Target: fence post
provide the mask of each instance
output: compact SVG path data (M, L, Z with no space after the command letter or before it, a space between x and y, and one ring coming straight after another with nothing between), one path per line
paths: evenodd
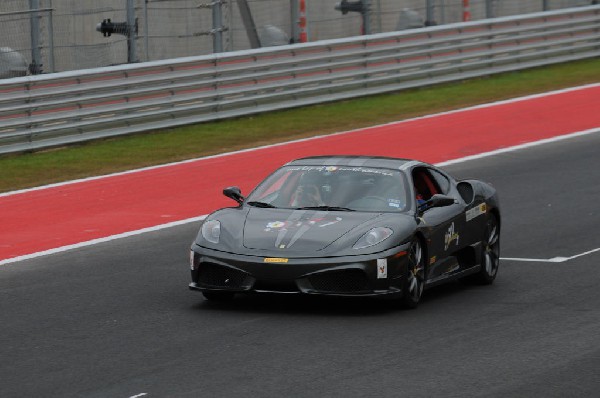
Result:
M218 53L223 52L223 42L222 38L223 36L222 5L222 0L215 0L212 4L213 42L213 53Z
M494 18L493 1L494 0L486 0L486 18Z
M148 0L144 0L143 3L144 25L144 38L145 56L145 60L147 63L150 59L149 52L149 36L148 7Z
M306 5L306 0L299 0L299 23L298 21L299 29L299 42L303 43L308 42L307 22Z
M127 0L127 11L128 47L128 63L133 63L138 62L136 51L137 22L135 14L134 0Z
M543 11L547 11L551 8L549 8L549 4L548 0L543 0L542 3L543 3L542 8L543 6Z
M382 33L382 20L381 13L382 15L381 8L381 0L377 0L377 31L378 33Z
M32 74L37 74L42 73L41 53L40 44L40 36L39 5L39 0L29 0L30 11L31 55L31 62L29 66L29 72Z
M426 3L426 15L425 26L429 26L436 25L434 18L436 18L434 16L435 0L427 0Z
M363 17L363 34L367 35L371 34L371 0L362 0L363 4L363 9L364 11L362 15Z
M292 43L298 43L300 34L299 27L299 0L290 0L290 8L291 30L291 35L290 35Z
M53 19L53 12L54 10L52 4L52 0L49 0L48 23L48 62L49 66L48 71L50 73L54 73L55 71L54 44L54 40Z

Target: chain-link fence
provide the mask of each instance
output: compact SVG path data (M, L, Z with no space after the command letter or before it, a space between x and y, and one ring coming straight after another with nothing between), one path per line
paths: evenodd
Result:
M29 74L46 73L197 55L306 41L313 41L414 28L426 25L451 23L535 12L594 4L595 0L358 0L341 2L337 0L69 0L1 0L0 8L0 78ZM349 12L341 13L346 8L350 8Z

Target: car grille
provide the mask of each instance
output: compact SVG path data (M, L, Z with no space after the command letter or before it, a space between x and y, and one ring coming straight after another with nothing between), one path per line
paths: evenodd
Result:
M241 271L231 268L212 263L205 262L200 264L198 283L207 287L230 288L240 288L248 286L250 284L249 275Z
M315 290L324 292L341 293L353 293L366 290L368 285L367 277L363 271L356 269L351 269L347 270L343 270L319 273L310 276L308 280Z

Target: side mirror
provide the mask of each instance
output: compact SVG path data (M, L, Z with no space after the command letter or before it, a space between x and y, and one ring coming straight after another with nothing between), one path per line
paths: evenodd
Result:
M245 199L244 196L242 196L240 188L236 186L232 186L234 187L228 187L223 190L223 194L228 197L236 201L237 203L241 205Z
M431 208L438 207L442 207L449 206L455 203L455 199L449 196L438 194L434 194L430 199L418 206L418 213L421 214L427 210Z
M455 199L452 197L444 195L438 194L434 194L429 200L429 207L442 207L449 206L455 203Z

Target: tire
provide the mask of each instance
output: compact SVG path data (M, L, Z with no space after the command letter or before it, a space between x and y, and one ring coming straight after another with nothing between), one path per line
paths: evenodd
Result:
M206 300L216 302L224 302L231 301L236 293L231 292L219 291L203 291L202 293Z
M500 252L500 231L499 224L495 215L491 213L487 221L482 242L481 261L481 268L478 274L475 275L474 281L483 285L489 285L493 283L496 277L499 268Z
M400 303L401 307L407 309L413 309L417 307L421 299L424 290L426 270L425 269L425 256L421 241L415 239L411 244L408 256L408 264L403 285L403 294Z

